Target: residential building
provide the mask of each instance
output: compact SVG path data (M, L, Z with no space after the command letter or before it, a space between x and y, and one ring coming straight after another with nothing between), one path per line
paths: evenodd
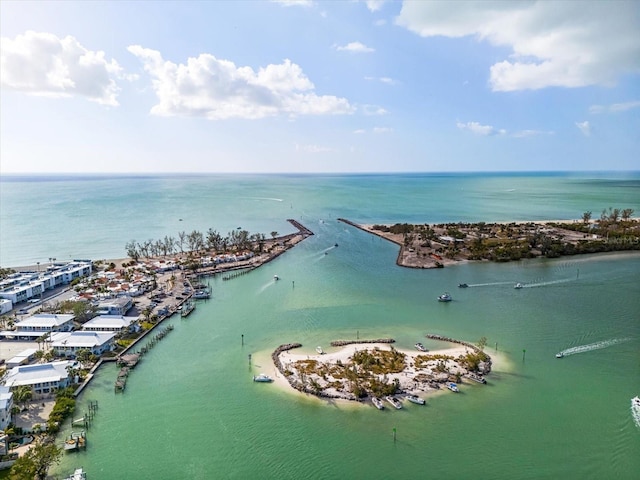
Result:
M44 395L51 394L60 388L64 388L70 384L69 369L77 367L77 362L73 361L57 361L41 364L27 365L14 367L7 372L4 382L4 386L12 390L20 386L31 386L34 398Z
M124 316L128 310L132 308L133 304L133 300L130 296L126 295L103 301L98 304L97 311L98 315L115 315Z
M137 323L138 317L117 315L100 315L86 322L83 326L82 331L108 332L138 331L138 327Z
M69 357L74 357L79 350L88 350L93 354L99 356L113 349L114 343L115 333L109 332L75 331L73 332L55 332L51 334L51 346L57 355Z
M13 405L13 395L9 388L0 384L0 431L5 430L11 422L11 409Z

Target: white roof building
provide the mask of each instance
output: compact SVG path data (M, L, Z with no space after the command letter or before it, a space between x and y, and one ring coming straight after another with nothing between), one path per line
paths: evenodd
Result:
M30 360L34 359L36 354L37 350L36 348L31 348L23 351L9 360L7 360L6 365L9 369L29 362Z
M51 335L51 347L58 355L71 356L75 356L77 351L86 349L98 356L112 349L114 343L115 333L109 332L76 331L72 332L56 332Z
M133 301L130 296L126 295L126 296L117 297L113 299L106 301L100 302L97 308L97 313L104 315L125 315L128 310L133 306Z
M83 326L82 330L86 331L109 332L118 332L130 329L137 323L138 317L117 315L100 315L86 322Z
M16 323L17 335L21 335L25 332L35 332L39 336L47 332L66 331L71 331L73 328L73 321L75 316L71 314L36 314Z
M9 388L5 386L0 385L0 430L5 430L8 426L11 421L11 409L13 405L13 395Z
M0 298L0 315L3 315L9 312L13 309L13 303L12 301L8 299Z
M18 366L9 370L5 378L4 385L10 389L25 385L32 387L34 395L51 393L59 388L63 388L69 385L70 378L67 367L73 367L78 364L73 361L59 361L32 365Z

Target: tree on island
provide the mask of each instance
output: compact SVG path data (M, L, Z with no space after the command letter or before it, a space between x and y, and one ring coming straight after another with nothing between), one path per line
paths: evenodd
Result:
M11 468L9 475L9 480L43 480L47 478L47 471L53 465L59 463L62 453L62 449L54 444L52 440L46 439L44 440L36 440L29 450L24 454L18 458Z

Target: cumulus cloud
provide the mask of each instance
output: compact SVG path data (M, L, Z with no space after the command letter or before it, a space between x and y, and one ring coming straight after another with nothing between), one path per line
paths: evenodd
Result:
M640 108L640 101L628 101L630 102L618 103L606 106L600 105L594 105L589 108L589 112L593 114L608 113L615 113L622 112L636 108Z
M296 116L305 115L348 114L355 110L346 99L328 95L321 96L314 93L315 87L299 66L286 59L280 64L271 64L256 71L249 67L238 67L232 61L218 59L208 53L187 60L186 64L177 64L164 60L158 51L135 45L127 48L130 52L141 60L152 81L159 103L152 108L152 114L167 116L177 115L203 117L215 120L234 118L256 119L280 115Z
M586 136L590 136L591 134L591 127L589 122L588 121L585 121L581 122L576 122L575 124L582 134Z
M372 48L368 47L357 40L356 42L351 42L346 45L342 46L337 45L335 46L336 50L341 51L346 51L354 53L370 53L376 51Z
M495 63L490 69L490 83L494 91L511 91L527 89L539 89L552 86L567 87L580 87L590 85L613 85L620 74L640 72L640 44L637 40L640 27L637 1L623 0L614 3L591 1L552 2L546 1L513 2L495 1L461 1L453 2L432 0L427 2L404 2L396 23L424 37L438 36L453 37L475 36L479 41L487 41L493 45L510 48L512 52L509 58Z
M121 66L114 60L107 61L103 51L91 51L82 46L75 37L69 36L62 38L50 33L28 31L14 39L2 37L0 41L0 84L5 88L31 94L58 97L80 96L104 105L116 106L119 89L116 83L116 78L123 78Z
M459 129L464 130L468 130L475 134L482 135L482 136L501 135L506 134L506 130L502 129L496 129L495 127L488 125L482 125L477 122L466 122L468 123L457 122L456 125Z
M524 138L543 135L552 135L555 133L552 131L544 131L532 129L526 129L519 131L515 132L510 136L517 138Z
M375 105L362 105L361 109L364 115L369 116L385 115L389 113L387 110L382 107Z
M371 12L375 12L380 10L385 2L385 0L366 0L366 3L367 7Z

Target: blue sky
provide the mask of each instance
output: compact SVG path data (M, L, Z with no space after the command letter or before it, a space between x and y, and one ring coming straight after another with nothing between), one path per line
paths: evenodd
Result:
M429 172L452 171L637 170L640 166L640 3L631 1L508 2L368 1L54 2L1 0L0 5L2 68L0 75L0 173L71 172Z

